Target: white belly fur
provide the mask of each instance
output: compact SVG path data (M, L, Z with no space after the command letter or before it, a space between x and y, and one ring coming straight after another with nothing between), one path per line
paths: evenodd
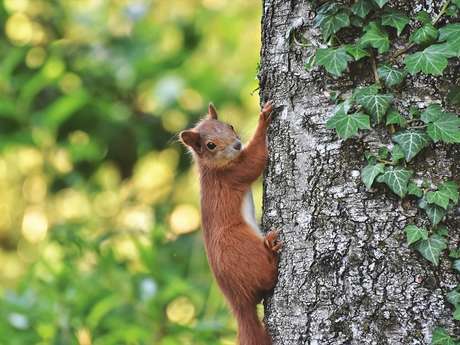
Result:
M246 222L251 228L256 233L259 235L263 235L262 234L256 220L255 213L253 198L251 190L249 190L246 194L243 201L242 206L242 213L243 217Z

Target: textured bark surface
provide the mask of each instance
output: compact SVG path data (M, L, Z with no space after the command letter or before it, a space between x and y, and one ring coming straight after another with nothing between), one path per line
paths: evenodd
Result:
M452 320L452 310L445 295L458 284L458 277L452 272L449 261L445 256L440 267L435 268L405 243L403 229L407 222L426 223L426 217L417 211L414 200L406 199L403 203L382 185L368 192L360 181L360 169L364 166L363 151L391 142L385 133L363 134L359 138L343 141L324 126L332 108L328 95L331 90L347 91L354 85L372 83L372 70L368 62L352 66L350 76L337 79L332 78L318 68L306 72L304 64L310 48L289 43L293 33L304 37L314 46L320 46L320 35L311 22L310 2L298 0L264 0L260 81L262 101L274 99L277 110L269 135L270 160L265 181L263 225L265 229L275 228L280 230L284 246L281 257L279 282L272 297L266 302L266 321L276 344L429 344L434 326L444 326L453 334L460 334L460 326ZM443 78L409 77L404 90L396 94L398 108L407 110L409 105L423 108L432 100L444 101L449 84L459 82L460 75L458 62L449 66ZM419 175L430 177L436 182L443 178L459 178L459 147L438 145L425 150L411 166ZM439 1L401 1L389 1L410 15L422 9L434 15L439 11ZM449 214L448 228L452 238L449 243L458 245L459 213L458 209Z

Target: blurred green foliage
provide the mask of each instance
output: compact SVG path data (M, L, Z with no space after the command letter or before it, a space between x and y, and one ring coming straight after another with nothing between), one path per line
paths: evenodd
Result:
M216 104L224 120L231 121L246 139L255 125L258 106L256 73L260 43L260 3L240 0L3 0L0 6L1 33L0 38L0 264L0 345L41 344L162 344L234 344L235 325L209 272L199 229L198 184L189 157L176 141L176 133L199 119L209 100Z

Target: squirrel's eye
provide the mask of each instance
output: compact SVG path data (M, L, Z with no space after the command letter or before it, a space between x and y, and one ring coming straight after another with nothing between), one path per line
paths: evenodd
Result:
M212 150L216 148L216 145L214 143L210 142L208 142L207 145L208 149Z

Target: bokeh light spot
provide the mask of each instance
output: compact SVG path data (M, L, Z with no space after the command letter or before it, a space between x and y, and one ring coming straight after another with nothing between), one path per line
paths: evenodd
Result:
M146 203L155 203L166 195L170 191L173 178L173 167L174 161L171 161L169 157L160 158L156 152L151 152L140 159L136 166L134 171L133 182L138 194L139 199Z
M134 261L138 259L139 253L135 243L134 243L132 238L129 236L117 236L112 242L112 246L114 249L116 257L121 261L129 260L130 261Z
M182 32L179 28L172 26L164 28L159 46L159 48L162 54L173 54L177 52L182 47L184 38Z
M62 78L59 83L60 88L64 93L68 94L80 88L81 84L81 80L79 76L77 74L71 73L66 73Z
M26 65L30 68L36 68L42 65L43 64L46 57L46 51L41 47L34 47L29 50L26 56Z
M46 39L46 33L42 26L38 23L36 22L32 22L32 32L31 43L35 45L39 45L45 43Z
M0 231L3 230L8 230L11 225L10 208L7 203L0 203Z
M172 322L182 325L186 325L190 324L193 320L195 316L195 307L188 298L184 297L178 297L170 303L167 307L166 311L168 319Z
M59 173L64 174L68 173L73 169L73 165L69 154L67 150L60 148L62 149L57 149L54 153L50 158L51 163L53 166Z
M226 5L228 5L226 0L203 0L202 2L204 6L210 9L215 10L219 9Z
M112 191L103 191L95 196L93 204L94 206L94 210L99 216L106 217L111 217L116 215L119 210L120 205L120 201L119 194Z
M19 149L16 153L17 164L20 171L24 174L29 174L33 171L37 170L41 170L43 163L43 158L42 153L38 150L34 148L30 147L24 147Z
M149 232L154 222L153 211L151 208L144 206L135 206L128 208L124 209L120 216L120 220L121 226L129 230L136 231Z
M188 233L195 230L199 227L200 223L200 216L197 208L191 205L184 204L176 207L171 214L170 219L170 226L172 231L176 234L183 234Z
M55 200L56 216L59 221L82 219L90 215L90 204L88 199L86 195L82 192L70 188L62 190L58 193Z
M180 97L179 102L181 106L185 109L189 111L197 111L202 109L203 107L203 100L201 96L196 90L190 89L185 89Z
M30 20L25 14L17 12L10 16L7 21L5 30L8 37L13 43L20 46L28 44L32 40L33 32L32 22Z
M91 333L90 332L88 328L80 328L77 332L78 345L92 345Z
M29 1L27 0L4 0L3 3L4 6L7 11L11 13L14 12L24 12L27 8L29 4Z
M163 114L162 119L162 124L164 128L168 131L172 133L176 133L180 130L184 129L187 124L187 118L185 114L179 111L175 110L171 110Z
M98 184L104 189L108 189L117 188L121 182L121 178L120 173L116 165L110 162L105 162L97 171L94 177Z
M60 59L56 57L51 57L47 62L43 69L43 73L47 78L52 80L57 78L62 75L63 71L64 73L65 67L64 62Z
M45 239L48 228L48 220L45 214L39 209L34 208L30 208L25 211L22 224L22 233L25 239L31 242L35 243Z
M71 144L76 145L86 145L90 142L90 138L88 134L86 132L79 130L72 132L69 136L69 140Z
M41 202L46 198L47 188L46 181L43 175L31 175L26 178L23 185L23 195L25 199L30 202L35 203Z

